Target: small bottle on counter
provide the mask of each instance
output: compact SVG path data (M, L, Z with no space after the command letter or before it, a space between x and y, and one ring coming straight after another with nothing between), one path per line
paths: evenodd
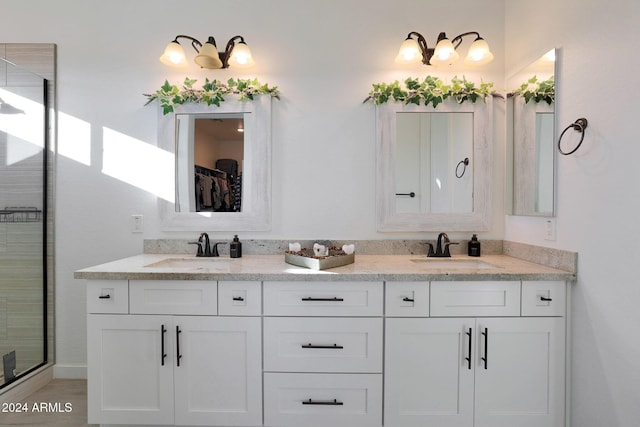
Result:
M235 235L232 242L230 244L230 258L238 258L242 257L242 244L239 240L238 235Z
M471 239L468 243L468 256L480 257L481 253L481 243L479 242L476 234L473 234L473 235Z

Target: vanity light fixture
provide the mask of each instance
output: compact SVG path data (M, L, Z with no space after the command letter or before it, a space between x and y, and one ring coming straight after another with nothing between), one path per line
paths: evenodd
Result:
M214 37L210 36L203 45L199 40L187 35L177 35L174 40L168 43L160 60L163 64L176 67L185 67L188 65L184 49L180 44L178 39L183 38L191 41L191 45L197 53L193 61L202 68L211 69L218 69L231 67L238 68L247 68L251 67L255 64L250 51L242 36L235 36L228 41L224 52L218 51Z
M395 60L397 64L414 64L420 61L426 65L431 65L435 66L452 64L460 58L457 49L463 41L463 37L470 35L475 35L476 39L471 45L464 61L464 65L483 65L493 61L493 56L486 41L482 38L478 32L467 32L459 35L450 40L443 31L439 34L435 48L429 48L424 37L420 33L414 32L410 32L402 44Z

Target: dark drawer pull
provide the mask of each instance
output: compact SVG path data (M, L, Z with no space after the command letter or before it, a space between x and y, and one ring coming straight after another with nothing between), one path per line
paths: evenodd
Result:
M337 297L327 298L303 297L305 298L302 298L302 301L326 301L341 302L345 300L342 298Z
M109 294L105 295L101 295L97 298L102 299L110 299L111 297L111 295Z
M414 299L413 298L405 297L403 299L404 302L414 302Z
M552 300L552 298L548 298L543 296L540 296L540 300L542 301L551 302Z
M344 347L336 344L330 345L315 345L310 343L308 344L304 344L301 346L302 348L313 349L343 349Z
M339 401L336 399L326 401L309 399L302 401L303 406L304 405L323 405L340 406L344 405L344 403Z
M233 301L244 301L244 298L242 297L233 297L233 299L232 297Z

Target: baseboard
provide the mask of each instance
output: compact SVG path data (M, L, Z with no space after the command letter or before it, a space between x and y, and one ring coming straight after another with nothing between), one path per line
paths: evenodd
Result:
M87 365L66 365L56 364L53 369L53 377L57 379L87 379Z
M47 365L18 380L1 391L0 398L0 403L12 403L19 402L26 398L50 382L53 378L53 365Z

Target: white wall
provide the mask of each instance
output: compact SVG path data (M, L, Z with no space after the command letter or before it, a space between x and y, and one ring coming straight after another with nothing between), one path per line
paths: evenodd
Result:
M640 208L638 186L640 171L634 164L640 154L637 124L639 90L635 81L640 73L640 59L637 55L640 3L634 0L607 1L603 0L540 0L536 2L506 1L506 37L507 69L523 64L525 52L541 52L555 46L561 48L557 101L560 131L581 116L589 121L583 146L572 156L560 156L557 167L558 181L557 238L555 242L544 241L544 220L509 217L506 222L506 239L579 251L578 280L573 290L572 425L578 427L615 426L636 426L640 417L640 331L640 287L638 283L640 253L638 212Z

